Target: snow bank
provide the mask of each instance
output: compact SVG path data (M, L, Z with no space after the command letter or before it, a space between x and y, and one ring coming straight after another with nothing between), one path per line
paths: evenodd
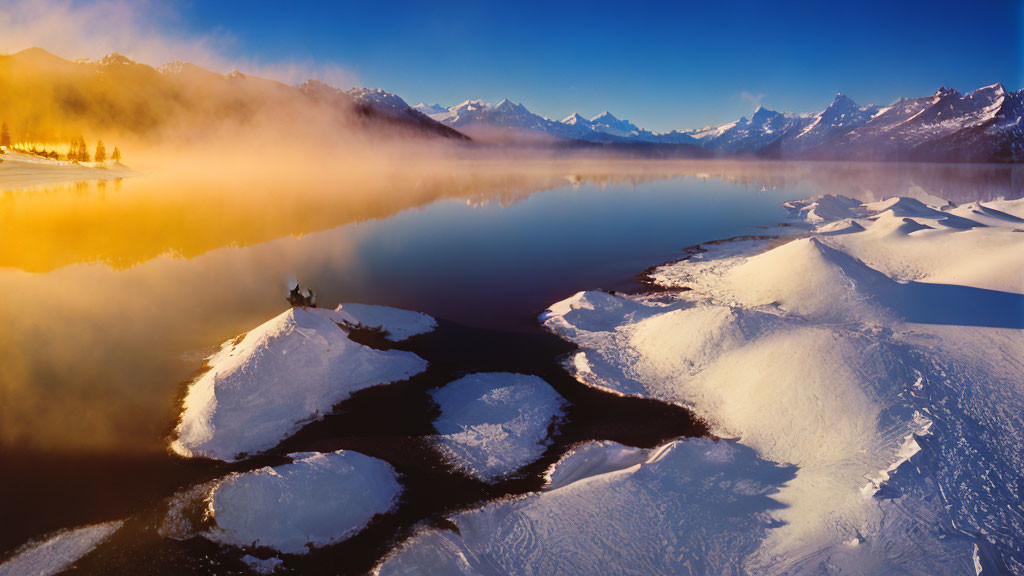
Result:
M40 543L28 546L0 566L0 576L48 576L64 571L82 557L92 551L122 526L123 521L113 521L60 532Z
M356 324L364 327L381 330L386 333L386 339L396 342L402 341L414 336L430 332L437 326L436 320L431 316L418 312L384 306L353 303L344 303L338 307L337 311L350 315Z
M437 443L441 451L455 466L484 481L492 481L508 475L540 457L550 443L548 436L549 428L563 417L564 400L543 380L535 376L510 373L479 373L469 375L452 382L433 392L433 399L441 407L441 416L433 423L438 432Z
M553 306L540 318L551 331L581 346L567 366L582 383L626 394L655 398L692 407L721 436L734 437L768 461L797 465L797 474L776 496L787 507L771 512L779 523L742 562L746 571L768 574L802 572L948 574L974 570L974 545L992 571L1024 572L1024 515L1020 514L1024 466L1024 234L1016 231L1024 201L937 209L906 198L868 204L833 197L790 204L796 213L815 225L809 237L772 247L766 241L713 245L687 260L655 269L651 277L663 286L691 290L627 297L585 291Z
M356 452L342 450L330 453L292 453L293 462L282 466L264 468L251 472L230 475L215 486L209 500L209 512L217 526L203 535L216 542L238 546L265 546L287 553L299 554L307 552L307 546L319 547L345 540L362 530L376 514L386 513L394 507L402 491L393 468L385 462ZM277 565L271 559L262 561L261 565L271 569Z
M211 369L189 387L184 403L184 409L172 448L181 455L233 460L241 454L250 454L271 448L298 430L302 424L321 416L356 391L373 386L404 380L424 370L428 364L413 353L395 350L381 351L351 341L338 324L351 323L352 317L337 310L292 308L251 331L242 338L227 342L209 360Z
M490 575L547 574L738 574L744 558L756 549L760 540L773 524L768 512L781 506L771 497L792 475L792 469L758 459L752 449L729 442L687 438L652 450L635 450L610 442L585 444L562 458L548 474L563 479L544 492L519 499L496 502L451 518L459 531L430 530L413 537L373 572L381 576L469 574Z

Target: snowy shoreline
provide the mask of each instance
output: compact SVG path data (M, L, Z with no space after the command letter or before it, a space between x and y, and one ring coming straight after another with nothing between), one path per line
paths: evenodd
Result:
M1024 355L1024 200L936 208L903 198L868 204L834 197L786 204L805 224L790 237L751 236L700 244L685 258L646 271L661 289L632 294L581 292L552 306L539 318L550 332L578 346L565 367L581 384L613 393L688 407L722 439L680 438L646 449L595 439L575 443L548 468L544 488L489 498L448 518L458 531L424 527L389 552L375 569L379 574L515 574L524 565L545 573L819 573L825 569L846 574L1020 572L1020 504ZM424 370L427 362L408 350L377 350L349 338L349 328L368 329L393 342L432 330L438 323L422 313L346 303L337 310L294 308L235 339L210 359L211 370L191 385L179 432L180 453L230 461L270 449L356 390ZM209 515L217 523L201 535L243 553L254 543L292 556L341 542L363 529L374 515L394 512L401 493L390 458L327 450L289 454L293 463L228 475L210 486L223 492ZM431 395L443 411L436 431L460 452L449 462L484 481L507 476L551 446L542 431L562 416L560 396L534 375L484 372L447 380ZM380 500L340 525L320 518L326 508L307 496L335 490L324 502L345 508L352 495L332 475ZM262 552L241 559L254 570L272 572L287 561ZM511 400L524 398L533 412L518 415ZM355 365L369 376L353 379Z
M113 163L109 166L94 166L42 158L31 154L10 150L0 156L0 189L12 190L87 180L113 180L130 176L135 173L123 164Z
M598 500L590 475L552 469L550 478L568 477L523 500L494 503L453 517L461 534L427 530L398 548L378 566L377 573L439 574L456 569L469 574L510 574L533 558L552 571L578 569L578 558L605 559L585 566L592 573L618 573L641 566L649 573L817 573L825 569L847 574L1005 572L1024 571L1024 549L1020 549L1022 463L1024 372L1024 200L934 208L904 197L869 204L827 195L812 201L786 203L807 230L783 243L759 237L707 243L686 258L650 269L651 280L665 289L627 295L583 291L553 306L540 317L547 329L580 347L565 366L583 384L622 395L650 398L690 407L721 437L731 437L766 466L792 466L793 477L774 484L770 498L776 505L750 517L749 526L732 525L725 542L755 542L736 557L719 539L696 538L677 555L658 555L643 543L650 534L624 532L634 543L582 536L599 528L600 505L582 505L575 521L556 527L547 525L562 515L545 503L571 487L583 502ZM638 456L600 445L574 449L593 455L597 477L636 466ZM698 523L685 529L708 534L717 525L712 516L675 520ZM520 534L527 539L509 548L495 534ZM753 518L766 515L772 523L758 536ZM713 493L711 507L727 507L731 496ZM726 471L723 481L744 484L752 480ZM651 525L652 535L666 528Z

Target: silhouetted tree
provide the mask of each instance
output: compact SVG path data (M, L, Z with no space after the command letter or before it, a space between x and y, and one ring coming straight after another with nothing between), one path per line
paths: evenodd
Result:
M72 140L70 144L68 153L67 154L67 160L71 162L77 162L79 155L78 149L78 145L77 141Z
M106 158L106 152L102 140L99 140L96 147L94 158L97 163L105 162Z
M307 307L316 307L316 297L315 293L312 289L308 289L304 295L297 283L294 288L290 290L287 300L293 308L298 307L306 308Z
M78 152L78 158L77 158L79 162L90 162L90 156L85 142L83 137L79 137L77 146Z
M0 146L11 147L11 139L9 130L8 125L4 122L0 128Z
M116 146L115 146L112 153L111 158L112 161L115 162L120 163L121 159L121 154L118 147Z

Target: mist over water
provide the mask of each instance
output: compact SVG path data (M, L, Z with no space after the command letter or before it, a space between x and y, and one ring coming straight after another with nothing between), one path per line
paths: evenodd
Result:
M1020 178L1012 167L714 162L600 162L585 157L518 163L515 173L497 158L417 171L415 167L373 180L369 168L329 169L326 176L295 170L294 179L277 170L236 178L154 171L117 182L95 182L2 192L0 202L0 304L1 448L44 452L161 453L177 415L176 397L218 344L261 323L283 309L286 284L294 279L318 292L323 306L352 301L407 307L470 326L516 331L538 331L535 316L549 304L583 288L628 288L643 268L680 257L682 248L707 240L756 232L785 218L778 202L829 192L873 201L901 193L939 203L1021 196Z

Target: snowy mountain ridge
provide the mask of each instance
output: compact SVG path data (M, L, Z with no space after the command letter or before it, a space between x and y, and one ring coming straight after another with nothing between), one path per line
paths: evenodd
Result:
M555 138L603 143L694 144L715 154L824 159L983 161L1024 162L1024 91L1010 92L998 83L964 94L944 86L928 97L902 98L887 106L874 104L863 106L840 92L826 108L816 113L786 113L759 106L750 117L723 124L660 133L644 129L607 111L589 119L577 112L557 121L533 113L522 104L506 99L494 106L479 100L468 100L451 107L421 104L413 108L441 123L459 129L477 125L541 133Z
M11 56L20 65L40 68L84 82L75 70L90 69L107 81L127 86L146 85L157 91L195 93L198 86L228 103L273 95L286 98L296 90L345 110L354 103L364 118L412 127L418 130L461 139L463 133L507 134L509 143L628 145L644 145L636 149L660 155L660 145L671 145L684 155L752 156L766 158L981 162L1024 162L1024 90L1014 92L997 83L964 93L944 86L928 96L900 99L886 106L859 104L840 92L826 108L816 113L785 113L760 106L750 115L724 124L662 132L648 130L606 111L590 119L576 112L560 120L538 115L522 103L506 98L494 105L475 98L447 107L436 103L411 106L401 96L378 88L338 89L313 80L296 87L235 71L224 75L185 62L173 62L155 69L117 53L95 60L67 61L39 49L29 49Z

